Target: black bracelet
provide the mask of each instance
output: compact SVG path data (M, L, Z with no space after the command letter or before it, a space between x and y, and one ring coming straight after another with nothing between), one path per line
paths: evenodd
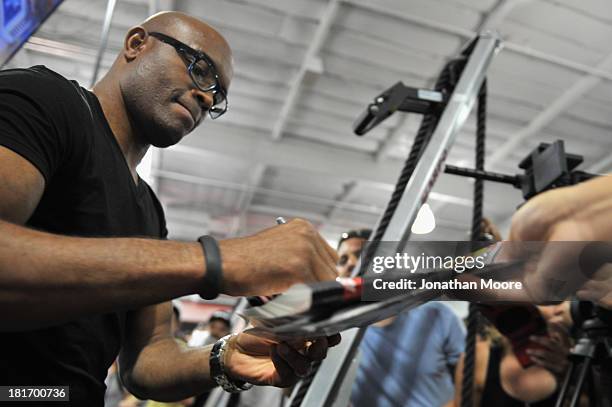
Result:
M216 298L220 293L223 277L221 256L218 244L213 237L206 235L198 238L203 250L205 259L206 271L203 281L203 287L200 294L201 298L208 300Z

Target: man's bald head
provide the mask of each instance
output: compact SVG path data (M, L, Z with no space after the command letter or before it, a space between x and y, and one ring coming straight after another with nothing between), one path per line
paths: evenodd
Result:
M154 14L143 21L140 25L150 31L163 31L170 35L178 35L182 34L189 35L193 33L200 35L203 39L218 40L223 42L227 45L224 38L212 27L203 21L190 15L176 11L165 11Z
M216 73L222 94L227 94L233 73L232 53L227 41L211 26L196 18L183 13L171 11L158 13L128 31L122 52L112 69L112 77L118 82L131 126L140 137L142 142L159 147L166 147L177 143L200 123L214 102L213 97L219 90L203 90L197 86L190 75L191 64L203 52L215 67L207 72ZM149 35L156 32L172 38L188 47L160 39L158 35Z
M233 65L231 48L223 36L210 25L199 19L184 13L175 11L165 11L154 14L139 25L144 28L149 32L160 32L173 37L185 43L195 49L201 50L209 54L218 65L223 64L232 67ZM222 61L217 61L215 55Z

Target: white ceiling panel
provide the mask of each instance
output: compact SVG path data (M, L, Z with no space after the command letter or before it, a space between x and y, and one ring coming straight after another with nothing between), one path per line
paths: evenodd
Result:
M612 23L612 9L608 0L582 0L578 2L573 0L543 0L549 3L562 5L567 8L578 14L582 14L590 18L602 21L608 23Z
M508 40L537 49L547 49L551 54L562 56L572 55L572 59L584 64L594 64L600 61L601 52L599 51L575 42L570 42L563 38L546 32L542 32L538 27L534 28L528 27L520 23L508 20L504 22L500 29Z
M548 63L536 60L509 52L500 52L496 57L494 66L502 72L521 77L521 80L531 84L555 87L561 90L567 88L571 84L577 81L581 76L580 74L571 70Z
M604 82L600 82L598 85L585 95L586 99L591 99L599 104L608 108L612 107L612 81L608 81Z
M488 86L492 95L499 95L505 98L515 100L520 103L526 102L530 105L537 105L542 109L560 95L562 90L555 86L549 84L537 83L529 81L519 73L514 73L507 67L503 67L499 59L495 59L492 64L488 77L492 79L488 81Z
M461 6L481 12L486 12L495 5L498 0L448 0Z
M382 14L378 15L362 8L351 6L346 6L337 18L335 25L355 34L367 35L368 41L374 41L373 45L386 48L390 47L396 51L410 50L409 54L420 54L437 59L443 58L457 51L464 41L451 34L432 36L430 31L422 27L408 25L400 16L394 19Z
M252 6L271 10L283 15L292 16L302 19L308 19L317 21L323 13L326 7L327 3L325 0L246 0L245 2Z
M508 16L508 20L543 32L557 37L570 44L607 53L610 47L609 38L612 38L612 27L609 22L605 22L594 18L584 13L578 13L570 8L566 7L555 2L541 1L534 1L527 7L518 7Z
M374 13L379 12L386 14L391 14L401 18L406 15L413 17L418 17L446 24L472 29L476 28L481 18L481 13L474 10L455 3L442 0L412 0L408 2L403 0L351 0L350 3L366 8Z
M601 103L595 102L588 98L584 98L576 101L565 113L573 119L580 120L604 127L612 127L612 103ZM611 91L609 100L612 101L612 93Z
M386 41L346 31L339 31L335 30L330 35L324 49L327 53L373 65L377 65L401 72L407 71L413 76L417 76L418 73L425 72L430 72L439 70L443 61L439 58L434 58L423 53L419 53L390 44Z

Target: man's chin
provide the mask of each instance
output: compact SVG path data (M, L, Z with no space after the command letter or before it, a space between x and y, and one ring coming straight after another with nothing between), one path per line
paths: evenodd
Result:
M160 134L156 137L153 137L150 144L155 147L160 148L166 148L178 144L184 137L188 133L180 131L175 131L171 132L167 132L166 134Z

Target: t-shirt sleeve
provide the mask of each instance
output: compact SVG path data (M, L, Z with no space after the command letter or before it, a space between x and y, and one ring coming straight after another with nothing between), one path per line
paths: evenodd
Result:
M447 331L447 337L445 343L445 353L447 357L447 363L450 365L457 365L460 355L464 352L465 346L465 329L462 323L456 314L448 307L444 306L446 309L443 314Z
M56 74L42 67L35 67L27 69L16 69L0 72L0 145L12 150L29 161L41 172L47 183L60 166L71 150L71 141L66 124L69 119L69 107L65 104L75 97L75 91L67 80Z

